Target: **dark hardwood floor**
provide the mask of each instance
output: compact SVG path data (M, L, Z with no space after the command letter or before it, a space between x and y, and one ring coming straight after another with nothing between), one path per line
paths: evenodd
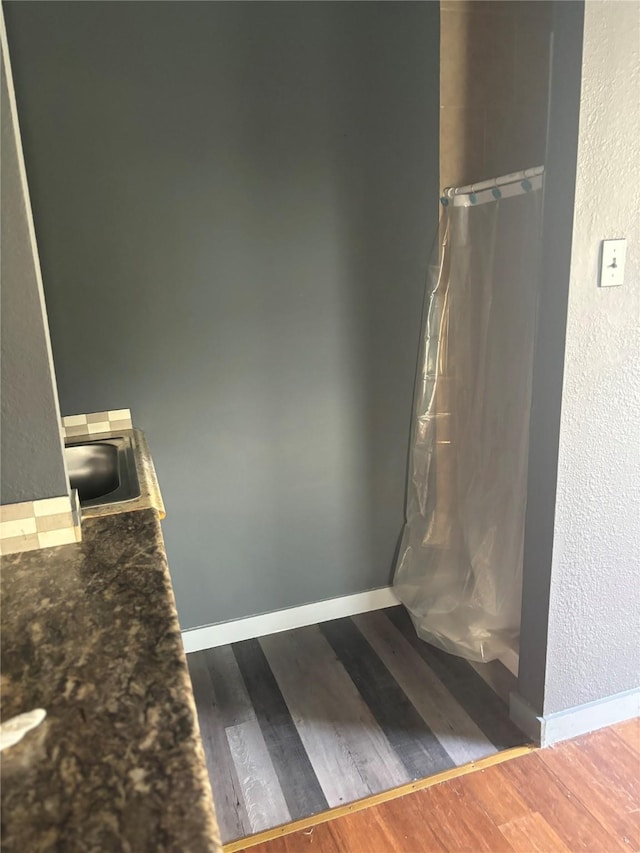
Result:
M476 665L440 651L418 639L405 609L397 607L324 623L190 654L188 659L222 838L225 843L314 815L485 758L527 741L510 720L505 699L516 679L499 663Z
M640 851L640 720L636 719L467 775L403 797L248 848L249 853L425 853L478 853L573 853L578 850L605 853Z

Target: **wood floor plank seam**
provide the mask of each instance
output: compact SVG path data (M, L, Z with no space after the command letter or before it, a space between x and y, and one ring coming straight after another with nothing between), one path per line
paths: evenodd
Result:
M201 735L215 803L220 831L223 838L238 837L251 833L251 827L246 810L240 785L230 751L224 727L220 724L216 724L215 703L215 693L203 653L199 652L188 656L188 665L192 681Z
M222 724L225 728L256 719L255 710L249 696L231 646L222 646L197 653L203 655L216 693L217 705Z
M498 750L474 722L424 660L390 621L383 612L379 611L350 617L396 680L402 690L456 764L463 764L484 757Z
M299 732L328 803L333 806L368 795L374 791L407 781L408 776L404 767L393 751L370 710L317 625L262 638L260 642ZM305 680L308 669L313 675Z
M265 828L277 820L288 820L291 816L283 796L276 773L241 672L231 646L222 646L199 653L204 656L216 699L216 707L219 713L219 723L222 727L227 741L232 767L228 768L227 777L238 783L240 790L237 798L241 803L252 832Z
M249 720L236 725L226 727L225 731L233 760L241 787L246 809L253 833L273 825L274 821L287 822L291 817L265 742L257 720Z
M637 720L634 719L617 725L615 729L616 737L620 738L640 759L640 728L637 724Z
M535 812L498 826L499 830L512 847L517 844L514 850L529 853L573 853L557 834L540 813ZM539 844L537 839L541 839Z
M506 767L503 771L510 782L518 787L532 811L536 810L539 804L552 799L554 805L546 821L568 846L580 849L590 850L596 853L612 853L616 850L625 849L617 839L611 839L610 835L592 815L577 797L572 796L565 783L552 773L536 753L516 767ZM575 818L570 824L566 817L571 812Z
M267 841L297 832L351 814L445 783L450 780L483 770L524 756L538 749L532 743L499 752L480 760L458 767L454 767L426 778L410 782L328 810L309 817L288 823L245 838L234 840L223 845L223 853L237 853Z
M317 816L423 780L496 755L500 746L521 746L527 739L509 722L507 705L492 690L491 683L504 685L508 680L497 662L489 671L435 649L424 651L422 641L407 634L410 623L402 622L401 607L362 616L344 618L190 654L189 660L201 729L224 843L232 843L248 834L287 822L315 820Z
M318 781L297 729L268 662L257 640L248 640L233 644L232 648L263 734L292 819L298 818L327 809L329 805Z
M522 733L509 718L508 711L503 701L468 662L454 655L450 655L421 640L417 635L407 611L403 608L385 608L384 613L401 632L432 669L497 749L505 749L522 742Z
M482 853L515 853L507 839L500 833L499 829L475 798L471 797L461 784L462 778L458 777L447 782L446 787L441 785L431 788L429 822L432 830L446 850L462 849Z
M570 780L567 776L563 777L550 763L548 759L549 754L558 748L550 747L539 754L547 769L556 780L557 784L563 786L569 793L602 828L606 832L611 824L615 822L615 817L609 813L603 822L600 815L595 813L593 803L588 801L585 795L590 793L593 800L594 788L593 784L583 792L570 784ZM636 838L627 838L628 848L636 851L640 850L640 826L636 821ZM566 744L565 749L567 753L574 748L574 744ZM610 742L617 739L615 732L611 732ZM640 774L640 761L636 770ZM611 790L611 783L610 779L607 787Z
M530 750L501 761L507 753L497 753L492 766L478 767L479 772L460 773L459 767L453 778L424 786L421 790L374 804L372 797L364 808L332 810L328 820L305 830L287 826L263 834L270 839L251 838L225 848L225 853L254 853L351 853L480 853L575 853L579 850L594 853L612 853L616 850L637 851L638 846L625 836L625 827L618 822L624 814L637 826L640 804L638 765L640 758L640 717L550 748ZM603 799L598 804L589 798L595 786ZM596 807L601 819L594 821L590 807ZM550 775L544 761L551 760L555 771ZM567 792L580 791L581 797L567 796ZM473 811L481 803L483 815ZM619 749L621 740L628 750Z
M320 630L329 641L364 700L371 710L385 737L406 768L409 778L416 779L453 767L454 762L388 670L353 622L346 619L322 623Z

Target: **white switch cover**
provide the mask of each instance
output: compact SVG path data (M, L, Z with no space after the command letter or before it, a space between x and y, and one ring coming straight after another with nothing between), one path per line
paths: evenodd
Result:
M602 245L600 281L600 287L618 286L623 285L626 249L626 239L603 240Z

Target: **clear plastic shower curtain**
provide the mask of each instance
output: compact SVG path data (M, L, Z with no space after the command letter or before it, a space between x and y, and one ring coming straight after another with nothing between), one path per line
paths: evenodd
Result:
M395 592L409 611L419 636L440 648L475 661L489 661L517 649L520 619L524 525L533 346L537 302L541 190L535 190L481 204L443 207L439 236L428 278L415 394L408 480L407 513L394 581Z

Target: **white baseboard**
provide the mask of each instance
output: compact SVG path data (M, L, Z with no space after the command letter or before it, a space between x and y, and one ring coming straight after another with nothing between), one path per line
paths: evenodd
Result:
M510 714L515 723L540 746L546 746L633 718L640 715L640 688L638 688L545 716L537 716L534 710L516 693L510 695Z
M390 586L339 597L244 618L183 631L182 638L185 652L189 653L284 631L393 606L400 603Z

